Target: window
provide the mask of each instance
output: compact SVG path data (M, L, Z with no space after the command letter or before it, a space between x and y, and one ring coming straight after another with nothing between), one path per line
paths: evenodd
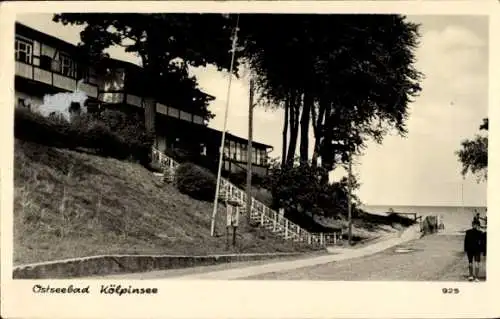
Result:
M89 79L89 72L88 68L82 67L80 69L79 67L76 73L77 73L77 79L82 80L83 80L88 83Z
M57 72L61 73L61 64L60 60L52 59L51 62L51 70Z
M241 161L246 162L247 160L247 145L243 144L242 146L241 155Z
M230 144L230 158L232 159L236 159L236 146L234 141L231 141Z
M237 161L241 161L241 150L242 146L239 142L236 146L236 159Z
M226 146L224 148L224 156L225 158L229 158L229 147L226 142Z
M95 69L91 67L89 67L87 72L88 76L88 83L95 84L97 84L97 74Z
M257 164L257 153L255 148L252 148L252 162L253 164Z
M76 77L76 65L72 59L70 59L67 55L61 54L60 53L61 69L61 73L66 76L69 77Z
M40 58L40 68L47 70L51 70L52 62L52 58L46 55L42 55Z
M15 41L15 60L20 61L28 64L32 64L33 44L30 42L25 40L17 39Z
M258 150L256 152L256 164L259 165L261 164L261 152L262 151Z
M261 151L260 165L264 166L267 165L267 155L266 150L261 150L260 153Z

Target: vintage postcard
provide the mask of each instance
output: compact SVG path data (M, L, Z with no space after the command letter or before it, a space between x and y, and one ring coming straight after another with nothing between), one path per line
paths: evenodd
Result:
M1 96L2 122L2 317L78 318L209 318L400 317L409 318L464 317L490 318L500 313L493 300L498 282L498 251L486 244L498 241L499 220L495 188L500 176L495 168L497 143L499 46L496 33L500 26L497 3L401 1L374 2L207 2L88 2L7 3L1 7Z

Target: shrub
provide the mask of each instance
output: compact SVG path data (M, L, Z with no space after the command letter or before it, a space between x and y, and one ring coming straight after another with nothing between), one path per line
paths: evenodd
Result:
M151 162L146 165L145 164L145 168L154 173L164 173L164 168L159 164L155 162Z
M272 207L276 209L281 208L285 209L285 216L299 225L311 231L323 231L324 227L316 222L316 217L320 216L328 218L339 218L343 215L347 215L348 200L347 185L347 181L343 179L337 182L330 183L328 180L328 171L323 168L314 166L309 164L284 167L284 168L274 166L270 171L270 175L260 179L262 186L270 191L272 195ZM354 202L352 213L352 217L356 218L359 215ZM353 185L356 189L357 184Z
M177 187L180 192L199 200L210 201L214 200L216 185L216 179L214 175L205 169L202 168L191 163L183 163L177 168L175 176L176 176L175 182Z
M267 206L271 207L273 203L273 198L271 193L267 190L263 188L253 188L252 191L252 196Z
M78 144L77 133L71 126L69 122L62 117L52 113L49 117L45 117L39 113L33 112L27 109L15 108L15 118L14 131L15 137L21 139L51 146L73 148Z
M71 149L81 147L93 150L100 155L113 157L119 159L132 158L146 166L150 161L150 150L154 140L151 135L147 133L140 119L128 116L124 112L107 110L97 115L85 114L75 114L70 121L60 114L55 112L46 117L41 114L25 109L15 108L15 136L21 139L36 142L41 144Z
M88 144L89 148L95 149L98 154L115 158L120 159L125 159L130 153L127 146L126 142L123 138L119 136L103 123L99 121L90 124L86 132L86 140Z
M114 135L119 138L121 145L119 148L119 155L125 153L137 160L143 165L147 165L150 161L150 151L153 144L153 136L147 132L142 120L139 116L129 115L123 112L115 110L105 110L99 114L98 118L110 131Z
M231 183L232 183L241 188L245 188L246 186L246 171L240 171L242 172L231 173L227 175L227 177ZM252 182L254 182L254 179L252 179Z
M241 188L245 188L246 187L247 179L247 172L245 171L240 171L236 172L233 172L225 176L230 180L231 184L232 183ZM258 174L254 173L253 172L251 182L253 187L259 188L263 188L267 185L264 184L265 178L264 178ZM244 163L243 166L246 170L246 166Z

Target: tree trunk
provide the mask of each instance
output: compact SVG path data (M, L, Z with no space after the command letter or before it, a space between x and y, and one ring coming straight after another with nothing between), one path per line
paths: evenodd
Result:
M318 161L319 153L318 149L319 149L317 141L319 140L315 140L315 143L313 152L311 162L312 167L317 167L318 165Z
M316 167L318 166L318 162L319 146L321 138L319 135L318 128L318 119L316 115L316 107L314 104L311 108L311 120L313 127L314 139L315 137L314 148L311 163L312 167Z
M320 148L321 142L323 138L323 125L325 114L327 107L327 101L322 100L318 103L319 109L317 117L314 105L311 109L311 113L313 129L315 140L314 148L312 158L312 166L317 168L318 159L320 155Z
M146 130L154 136L155 140L155 147L156 145L156 136L155 132L156 116L156 101L154 97L156 92L154 91L155 85L154 81L158 78L158 74L156 74L158 63L157 59L154 53L154 45L156 37L155 30L150 28L147 32L147 38L148 54L141 54L142 61L143 67L145 71L146 76L145 81L146 81L145 86L146 89L144 93L144 108L145 122Z
M309 157L309 134L310 114L313 101L313 97L310 91L306 91L304 96L304 100L301 119L301 126L300 133L301 131L300 150L300 162L302 166L308 163Z
M290 138L287 157L287 165L293 166L295 155L296 148L298 137L299 120L300 112L300 106L301 102L299 93L294 91L291 95L291 101L289 118L290 122Z
M288 96L285 105L284 124L282 136L282 154L281 167L284 168L287 162L287 138L288 130L289 112L291 101L290 96Z
M145 123L145 127L147 131L155 136L155 147L157 146L156 143L155 126L156 104L155 99L148 96L149 97L145 97L144 101Z

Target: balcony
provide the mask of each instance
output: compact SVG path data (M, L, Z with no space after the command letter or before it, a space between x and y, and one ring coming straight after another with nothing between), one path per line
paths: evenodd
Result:
M99 100L106 103L115 104L123 103L124 101L124 93L114 92L105 92L99 94Z
M33 65L18 61L16 61L15 75L24 78L49 85L60 89L72 92L79 90L86 93L90 97L97 98L98 94L98 86L87 83L79 83L76 79L69 77L50 71L41 68Z

